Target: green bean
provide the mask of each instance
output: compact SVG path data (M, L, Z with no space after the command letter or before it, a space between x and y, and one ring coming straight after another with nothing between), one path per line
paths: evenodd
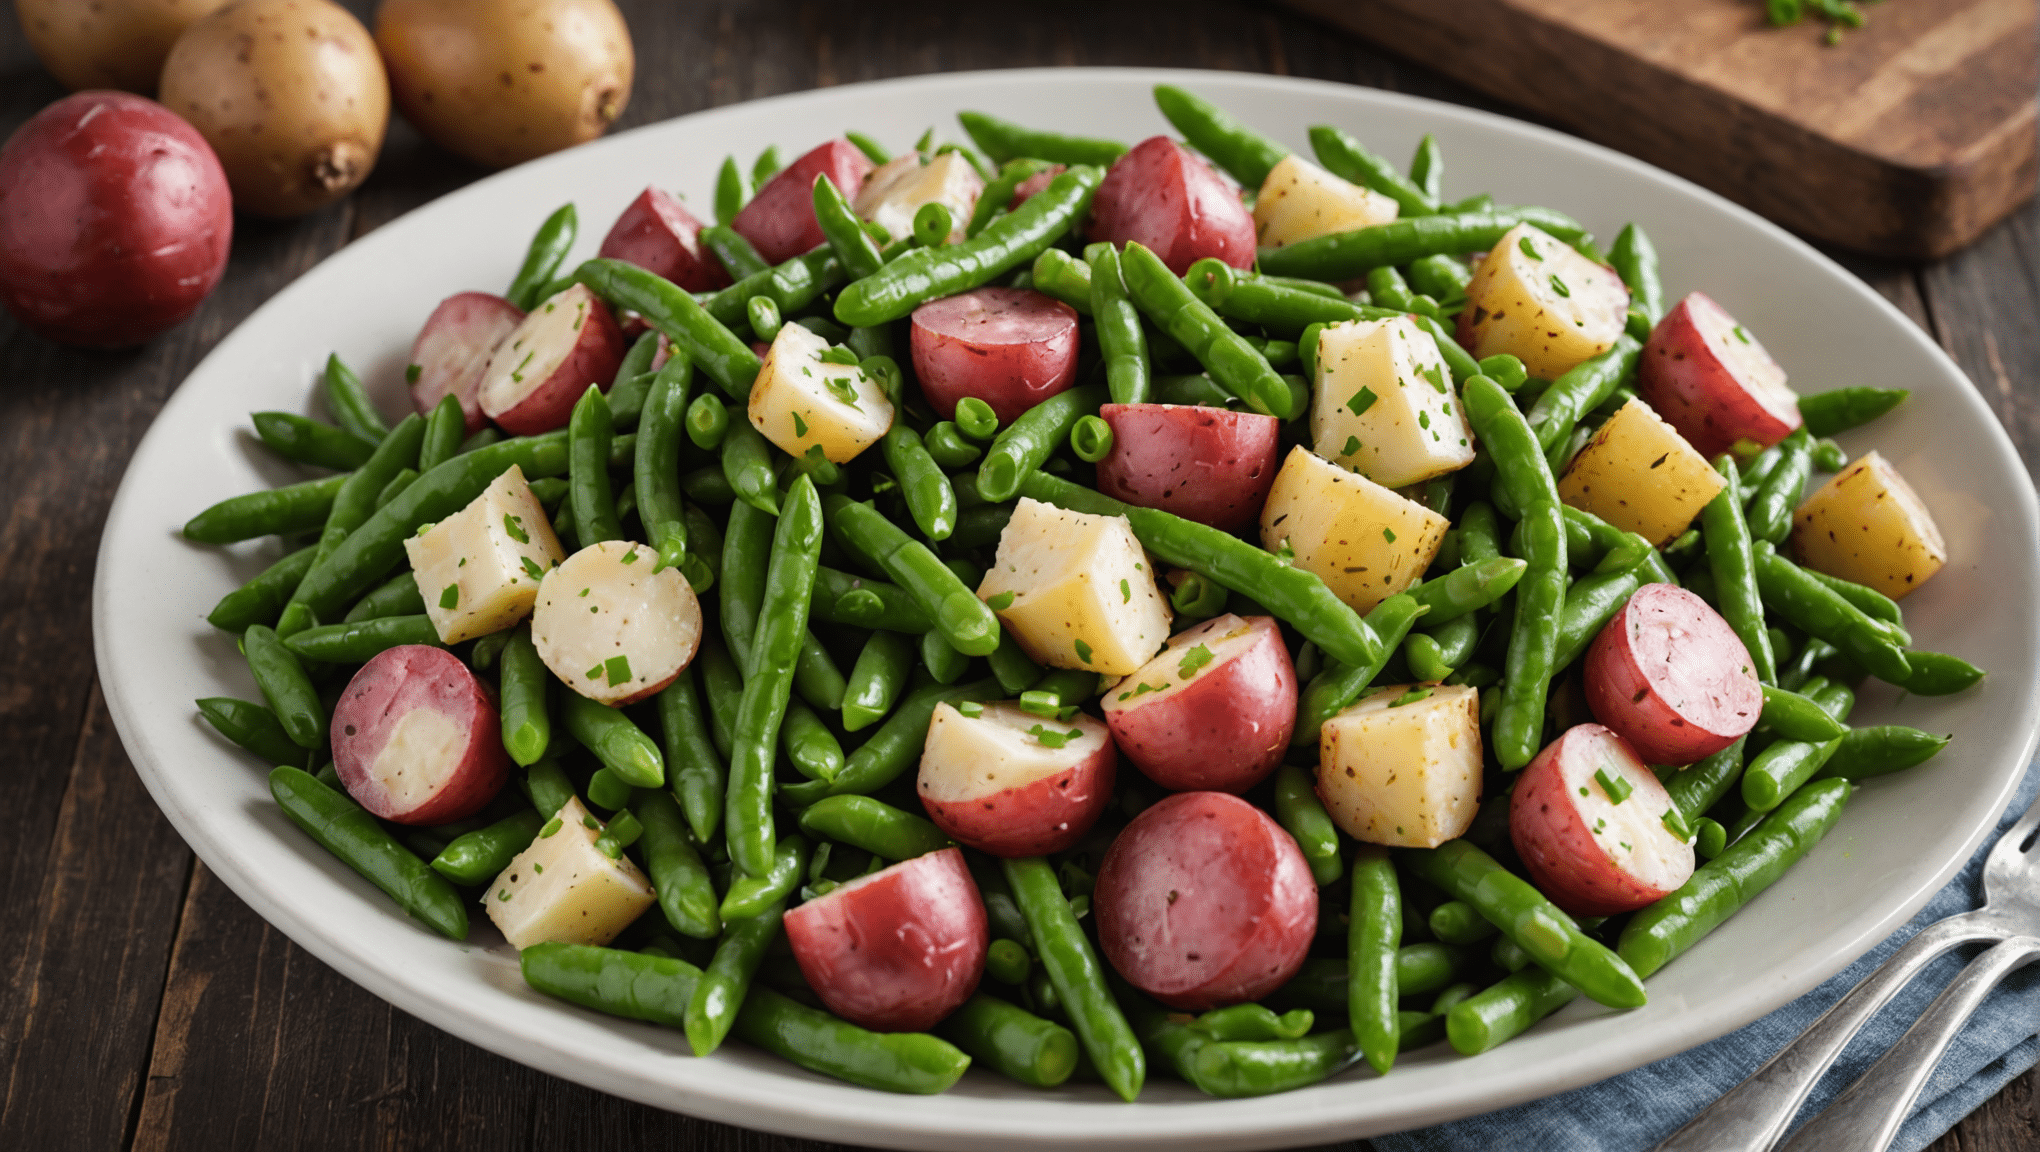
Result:
M957 115L969 136L993 163L1004 164L1017 158L1034 158L1054 163L1108 166L1128 149L1118 142L1034 130L978 112L964 111Z
M946 847L953 841L930 821L863 795L837 795L819 799L800 814L800 826L811 834L862 849L888 861L908 860Z
M1292 416L1292 397L1288 387L1265 358L1233 330L1150 250L1135 242L1127 242L1120 256L1120 271L1128 296L1142 313L1189 350L1216 383L1238 397L1254 411L1283 418Z
M1907 658L1913 669L1902 688L1917 695L1932 696L1949 695L1963 691L1981 681L1986 674L1983 670L1956 656L1936 652L1908 650Z
M1242 595L1253 597L1330 655L1352 666L1370 664L1392 652L1402 636L1387 640L1333 593L1315 576L1286 564L1272 554L1219 530L1156 510L1128 505L1037 470L1025 476L1020 494L1073 511L1099 515L1125 515L1140 542L1162 562L1193 571Z
M665 778L665 764L657 744L622 711L587 698L574 691L562 693L562 718L566 732L596 756L597 760L625 783L635 787L651 788L663 785Z
M1368 150L1358 141L1338 129L1324 125L1310 127L1309 136L1317 160L1330 173L1352 183L1365 186L1396 201L1403 217L1422 217L1437 213L1441 209L1437 198L1396 172L1392 164ZM1375 264L1403 264L1409 260L1383 260Z
M1799 397L1798 406L1807 433L1813 437L1831 437L1872 421L1896 408L1910 396L1906 389L1882 389L1866 387L1845 387Z
M897 585L854 575L823 566L818 571L810 613L817 619L833 623L913 634L925 633L933 628L933 622L914 597Z
M1647 998L1636 973L1614 953L1581 933L1575 923L1529 884L1505 870L1490 857L1466 840L1455 840L1434 849L1406 850L1400 858L1414 873L1471 906L1498 927L1543 966L1600 1003L1617 1008L1641 1006Z
M1427 627L1461 618L1496 602L1519 584L1530 566L1526 560L1495 555L1464 563L1452 571L1412 587L1407 592L1419 605L1429 609L1423 618ZM1492 526L1491 512L1485 523Z
M1402 896L1392 860L1385 848L1362 845L1354 859L1347 954L1349 974L1348 1009L1350 1030L1369 1063L1377 1073L1385 1075L1395 1062L1399 1035L1395 1014L1399 992L1396 981L1402 917Z
M1066 390L1030 408L999 434L990 446L977 473L978 490L988 501L1001 502L1012 500L1019 493L1023 480L1065 443L1078 421L1085 415L1094 415L1107 397L1105 390L1093 384Z
M591 384L575 404L569 426L570 470L569 500L573 509L577 536L583 546L624 538L609 477L608 459L613 435L613 423L606 397L597 386Z
M809 806L828 796L871 794L891 783L918 761L936 704L996 700L1002 696L997 681L986 679L950 686L923 684L910 692L865 743L846 756L844 769L833 782L809 781L787 786L781 793L791 806Z
M822 536L822 512L811 480L800 475L788 490L785 508L777 521L747 676L734 729L725 802L724 833L733 865L745 875L762 878L769 870L773 860L772 770L779 732L792 688L793 672L807 629L808 611Z
M924 438L925 446L932 458L944 468L956 469L967 466L978 458L982 450L962 437L953 422L943 421L932 426Z
M400 470L376 496L373 507L377 511L391 502L419 478L420 474L415 468L406 468Z
M1642 346L1633 338L1624 333L1609 350L1582 362L1558 376L1534 403L1527 417L1542 452L1550 452L1565 442L1580 419L1608 398L1623 379L1633 375Z
M1824 708L1808 697L1766 684L1763 689L1763 708L1760 722L1786 740L1817 742L1839 738L1848 730Z
M1413 677L1420 681L1442 681L1451 675L1455 665L1447 659L1439 642L1429 634L1413 632L1404 639L1402 653Z
M1761 813L1775 808L1819 772L1835 752L1846 729L1842 724L1854 703L1854 692L1847 687L1816 676L1804 688L1823 718L1835 721L1833 734L1817 739L1788 738L1776 740L1753 758L1744 771L1740 793L1746 808Z
M407 645L443 646L430 618L421 614L376 618L349 623L310 627L283 639L283 646L296 657L317 662L352 664L364 663L390 648Z
M714 196L715 226L726 230L741 210L748 198L744 176L734 157L727 154L718 172ZM733 276L742 274L732 272Z
M1304 770L1291 765L1282 765L1274 777L1276 819L1296 842L1320 887L1335 882L1343 873L1337 830L1314 789L1314 782Z
M1442 150L1432 135L1427 132L1420 142L1410 164L1409 177L1412 183L1434 199L1442 195L1443 167Z
M376 442L340 428L291 413L270 411L252 413L252 419L256 432L265 444L287 459L319 467L348 470L360 467L372 455Z
M1067 1080L1078 1062L1079 1048L1075 1035L1068 1029L1036 1016L1008 1002L979 992L937 1026L937 1034L953 1043L978 1061L1010 1078L1033 1087L1053 1088Z
M712 738L692 670L685 670L657 696L666 763L672 766L673 790L696 840L704 844L711 839L722 817L726 774L721 752Z
M254 678L268 706L292 741L304 749L316 749L324 746L327 732L327 713L296 655L266 625L250 625L242 634L242 648Z
M1463 300L1465 291L1471 280L1471 272L1464 260L1454 256L1435 255L1418 258L1410 264L1409 279L1417 291L1440 301Z
M1399 996L1419 995L1441 990L1475 966L1475 956L1469 949L1429 942L1402 945L1395 953L1395 984ZM1307 958L1295 978L1267 998L1273 1006L1307 1007L1322 1012L1348 1012L1350 990L1349 961L1344 958Z
M1166 119L1183 134L1187 142L1249 190L1259 190L1273 167L1291 153L1289 149L1244 126L1214 104L1172 85L1156 85L1153 90L1154 100Z
M1414 295L1400 272L1392 266L1384 266L1368 270L1366 280L1368 295L1375 305L1392 309L1399 312L1409 312L1416 311Z
M1456 945L1471 945L1496 934L1496 928L1469 905L1457 900L1450 900L1439 905L1431 911L1427 922L1431 932L1440 942Z
M696 658L701 670L701 687L711 739L721 758L726 761L734 745L735 724L743 689L743 676L725 647L711 635L705 635Z
M1084 250L1092 271L1089 294L1090 311L1096 324L1097 340L1106 372L1108 392L1113 403L1128 404L1145 403L1152 388L1145 328L1121 278L1118 253L1111 243L1093 243Z
M425 418L423 439L415 455L415 462L421 475L458 454L459 447L465 435L465 419L458 397L449 394L440 401Z
M735 1033L739 1038L811 1070L868 1088L905 1093L932 1094L948 1090L970 1065L970 1057L947 1042L925 1033L872 1033L763 987L752 987L735 1019Z
M839 322L855 327L867 327L901 318L929 299L962 293L985 284L1034 259L1081 216L1103 175L1096 167L1075 166L1056 176L1046 189L960 244L912 250L873 274L848 284L835 300L834 315Z
M790 897L809 867L810 847L806 838L794 833L776 843L773 865L764 877L733 875L719 913L724 922L736 922L759 914Z
M1335 233L1277 248L1261 248L1259 255L1262 272L1278 275L1341 281L1356 278L1370 269L1385 265L1403 265L1425 256L1462 254L1489 249L1514 227L1526 223L1542 226L1558 224L1540 212L1523 208L1496 208L1459 214L1411 216L1353 231ZM1583 235L1576 226L1559 226L1555 236L1562 240Z
M1384 646L1365 663L1347 664L1334 653L1326 668L1310 681L1300 697L1297 722L1292 737L1293 747L1318 744L1323 723L1352 703L1380 673L1415 621L1424 614L1424 608L1406 593L1386 599L1370 613L1364 622Z
M467 933L467 918L462 899L449 883L398 842L369 814L344 794L327 787L299 768L279 765L268 774L271 794L287 816L313 839L395 900L407 913L451 939L464 940Z
M1296 1039L1308 1034L1316 1021L1311 1009L1296 1009L1278 1016L1274 1011L1261 1004L1246 1002L1204 1012L1189 1025L1214 1040L1251 1042ZM1394 953L1392 947L1387 954L1388 972L1393 973Z
M658 569L680 566L686 554L688 539L685 510L679 487L680 436L692 380L691 361L678 350L657 373L645 405L634 454L633 473L640 516L650 543L659 551Z
M279 614L289 601L293 591L313 562L319 548L311 546L289 553L244 585L222 598L206 619L214 626L237 635L252 624L274 625Z
M999 645L988 659L992 672L1002 689L1011 695L1016 695L1031 688L1043 678L1044 670L1029 657L1010 633L1002 629Z
M827 649L813 633L809 632L803 638L794 668L794 690L807 705L820 712L835 712L841 709L847 688L846 678Z
M681 958L561 942L543 942L520 951L519 957L523 977L531 987L578 1005L625 1018L642 1020L677 1028L684 1027L686 1007L702 976L699 969Z
M1195 296L1227 319L1258 325L1281 333L1304 332L1311 324L1328 324L1356 320L1391 319L1402 314L1392 309L1355 304L1340 296L1328 296L1302 288L1284 278L1246 274L1212 257L1195 262L1182 277Z
M1092 296L1093 272L1086 260L1075 257L1057 248L1047 248L1038 255L1031 266L1033 288L1070 306L1084 316L1093 314Z
M873 631L862 649L850 676L842 710L845 731L858 731L883 719L891 710L905 686L916 658L913 642L903 634L882 630Z
M547 697L553 677L540 658L533 643L528 625L520 625L509 633L509 639L501 654L500 687L501 702L500 717L503 744L513 761L527 768L538 761L552 741L552 726Z
M1822 780L1804 786L1767 815L1750 832L1719 855L1700 866L1680 889L1634 914L1622 930L1617 951L1640 974L1648 977L1743 907L1808 852L1837 821L1852 789L1848 782Z
M1642 568L1630 571L1586 576L1574 582L1567 591L1559 617L1558 633L1551 668L1562 671L1577 661L1608 622L1617 614L1647 578Z
M1735 784L1743 768L1746 740L1739 738L1734 744L1679 771L1663 783L1681 817L1689 823L1694 822L1723 798Z
M1662 287L1659 279L1658 256L1653 244L1641 228L1634 223L1628 223L1618 234L1609 251L1609 261L1628 287L1635 305L1640 308L1649 322L1654 326L1665 313Z
M870 554L896 583L917 601L934 620L935 630L962 654L974 656L987 655L997 647L1000 626L991 610L922 544L912 538L869 505L856 503L836 494L823 501L831 530L849 546Z
M1531 966L1508 976L1491 987L1456 1004L1446 1015L1446 1032L1454 1049L1463 1055L1475 1055L1501 1044L1578 997L1579 990L1543 968Z
M1002 860L1004 874L1026 919L1042 966L1092 1062L1111 1089L1128 1103L1137 1097L1145 1077L1146 1061L1140 1043L1105 983L1104 968L1078 924L1051 865L1041 857Z
M1003 162L999 173L987 183L977 199L972 216L965 226L965 237L975 236L1008 208L1018 186L1026 180L1052 167L1049 161L1030 158L1015 158Z
M945 540L954 531L957 508L956 495L947 478L915 432L903 422L896 421L882 439L884 458L899 484L910 513L924 536L933 541Z
M725 327L739 325L745 320L749 301L753 296L764 295L773 300L783 316L798 315L825 294L843 282L845 274L831 247L825 242L812 251L791 258L765 271L741 278L702 302L702 310Z
M557 209L545 219L531 241L523 261L505 294L505 298L522 311L529 312L544 299L539 293L556 275L576 237L578 220L575 205L568 203Z
M336 550L348 535L374 515L381 490L395 482L411 463L421 463L421 444L430 438L431 422L414 415L405 418L379 442L369 459L341 485L320 533L315 555L304 571L308 572ZM285 605L276 629L280 635L287 638L316 622L316 616L300 598L301 578L290 591L290 602ZM451 404L457 433L461 417L457 401Z
M818 225L844 268L848 271L853 281L876 273L883 263L877 246L865 229L843 194L825 173L818 173L813 180L811 195L813 213Z
M1804 570L1807 576L1825 586L1872 619L1882 621L1895 627L1894 635L1903 643L1910 643L1910 636L1904 634L1902 611L1896 602L1873 588L1808 568Z
M430 863L432 869L456 884L474 886L488 883L508 867L516 856L531 844L541 830L544 819L534 810L526 809L487 826L455 837Z
M734 419L728 424L721 444L723 472L738 500L768 514L777 515L779 511L779 497L772 460L773 447L748 419Z
M810 779L831 780L841 769L844 757L841 746L813 710L800 700L789 701L780 732L781 746L788 759L801 774Z
M1324 1079L1351 1063L1359 1054L1352 1032L1343 1029L1290 1040L1260 1041L1227 1041L1214 1039L1195 1025L1164 1012L1141 994L1119 984L1140 1041L1180 1077L1208 1095L1221 1098L1251 1097L1295 1089Z
M1811 470L1812 441L1802 426L1778 444L1780 455L1777 464L1757 489L1747 508L1747 520L1751 537L1775 544L1782 542L1790 531L1792 514L1798 503Z
M189 541L210 544L229 544L269 534L290 535L319 528L325 521L337 493L348 477L338 475L236 496L209 507L187 522L181 532Z
M1794 626L1837 647L1845 655L1881 679L1901 685L1911 676L1911 666L1904 651L1890 633L1890 624L1871 617L1797 565L1782 557L1768 541L1758 541L1754 547L1755 565L1760 594L1766 604Z
M1501 707L1495 718L1491 738L1503 769L1512 771L1528 764L1539 751L1550 676L1557 668L1562 617L1567 598L1566 534L1561 507L1554 501L1540 501L1527 508L1519 527L1524 531L1530 565L1516 591L1516 610L1506 657Z
M1080 416L1072 429L1069 440L1072 453L1085 462L1095 464L1101 462L1111 453L1114 437L1111 426L1097 415Z
M638 313L648 325L663 333L730 396L745 401L762 364L756 353L720 320L695 301L691 294L659 276L628 262L598 257L583 263L574 273L575 279L612 305Z
M303 763L306 758L306 750L295 743L269 708L256 703L223 697L198 699L196 704L200 712L215 729L232 742L272 765Z
M1765 623L1762 602L1758 591L1750 535L1743 516L1740 478L1731 455L1723 454L1713 464L1726 483L1701 513L1708 568L1713 577L1723 618L1741 639L1752 660L1756 677L1766 685L1777 683L1777 663Z
M686 1006L683 1028L695 1056L705 1056L716 1050L733 1026L746 999L764 990L751 988L752 978L766 950L780 932L784 906L783 900L750 917L729 922L712 959L695 986Z
M1840 739L1833 753L1816 774L1817 779L1841 779L1853 781L1902 771L1929 760L1950 742L1951 737L1936 735L1906 726L1887 725L1852 729Z
M697 237L712 252L733 281L741 281L751 277L769 274L772 268L758 253L749 240L722 223L701 229Z
M342 429L372 443L379 443L390 429L366 392L358 376L333 353L325 364L322 377L327 405Z

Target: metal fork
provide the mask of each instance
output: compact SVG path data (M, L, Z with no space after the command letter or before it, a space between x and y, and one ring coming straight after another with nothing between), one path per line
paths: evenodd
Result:
M1857 1032L1929 962L1957 946L1976 941L2001 941L2023 934L2040 934L2040 861L2029 844L2040 825L2040 799L1995 844L1984 866L1984 906L1929 924L1750 1077L1715 1102L1655 1148L1653 1152L1767 1152L1785 1132L1816 1083Z

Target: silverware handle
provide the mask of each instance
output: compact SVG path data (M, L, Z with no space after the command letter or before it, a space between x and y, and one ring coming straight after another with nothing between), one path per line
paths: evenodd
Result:
M1817 1081L1865 1023L1933 959L1961 943L2001 935L1959 915L1926 926L1755 1073L1714 1102L1657 1147L1653 1152L1765 1152L1783 1135Z
M1895 1137L1917 1097L1955 1036L2000 980L2014 970L2040 957L2040 938L2016 936L1999 943L1974 960L1888 1052L1820 1114L1806 1124L1786 1147L1785 1152L1882 1152Z

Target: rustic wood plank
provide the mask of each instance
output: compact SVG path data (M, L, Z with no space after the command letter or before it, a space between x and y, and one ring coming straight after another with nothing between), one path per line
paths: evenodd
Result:
M1752 0L1692 0L1673 18L1654 0L1468 0L1447 6L1420 0L1289 0L1292 6L1408 54L1506 100L1538 111L1587 136L1687 176L1804 233L1849 247L1895 256L1938 257L1960 248L2033 194L2036 171L2034 6L2027 0L1980 0L1882 7L1838 48L1824 48L1813 29L1771 30Z

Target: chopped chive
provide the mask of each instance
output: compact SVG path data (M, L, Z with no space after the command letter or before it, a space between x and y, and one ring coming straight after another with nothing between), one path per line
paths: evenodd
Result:
M1368 387L1364 386L1350 398L1346 405L1356 416L1364 414L1378 399L1377 395Z
M1081 662L1088 664L1092 662L1093 654L1091 647L1081 639L1075 639L1074 644L1075 652Z
M1120 582L1120 589L1122 593L1122 603L1130 603L1131 594L1130 591L1130 582L1123 578Z
M1190 650L1178 664L1177 673L1178 678L1185 680L1191 679L1201 669L1212 662L1214 655L1206 645L1200 644Z
M1015 593L1010 590L995 595L987 599L986 604L995 611L1003 611L1010 608L1015 598Z
M616 686L627 682L633 677L627 655L618 655L605 661L603 667L609 686Z
M459 602L459 586L455 584L450 584L443 590L439 599L439 606L444 610L450 610L456 608Z
M1341 454L1349 456L1357 454L1363 446L1356 436L1349 436L1341 450Z
M1597 769L1595 775L1596 780L1613 803L1620 804L1633 792L1633 787L1626 778L1619 776L1610 776L1605 769Z
M1569 288L1558 275L1552 274L1549 279L1551 286L1560 296L1569 298L1571 294Z
M973 701L965 701L956 705L958 712L962 715L969 718L977 718L983 715L983 704Z
M506 534L516 542L520 544L528 544L530 540L528 533L521 527L521 517L506 513L503 518L503 525Z
M542 579L544 572L530 556L521 556L520 560L524 571L535 580Z
M1426 687L1422 688L1415 688L1404 694L1391 703L1390 707L1398 707L1417 702L1429 697L1434 693L1431 688Z

